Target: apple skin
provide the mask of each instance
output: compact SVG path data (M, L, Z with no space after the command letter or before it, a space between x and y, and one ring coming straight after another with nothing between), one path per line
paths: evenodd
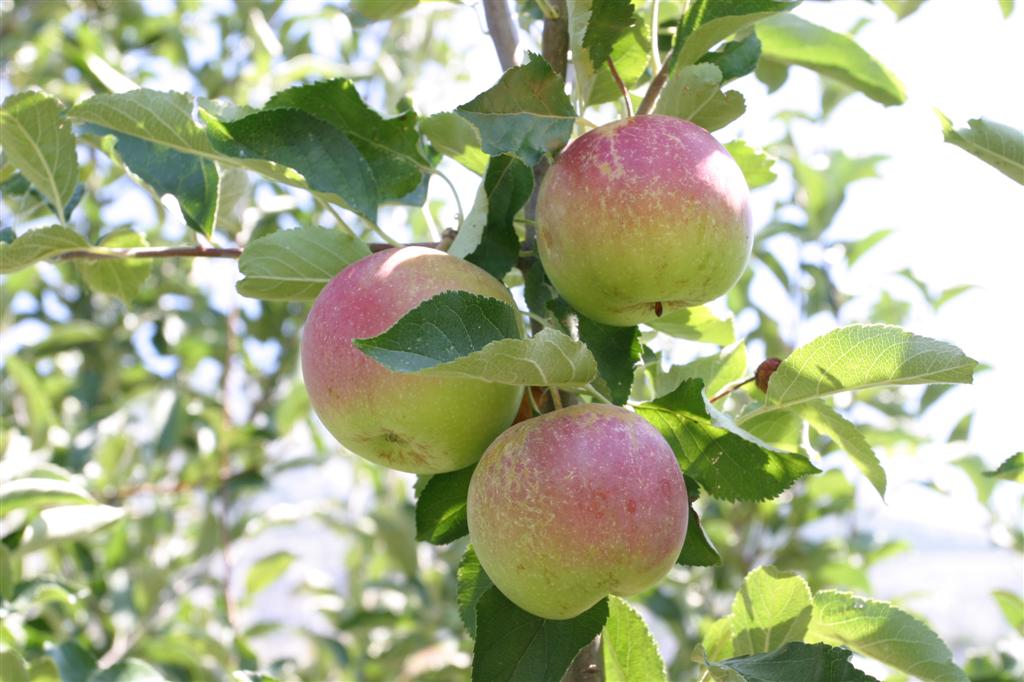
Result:
M372 337L387 330L410 309L444 291L459 290L492 297L515 306L509 291L487 272L470 263L431 248L407 247L376 252L346 267L325 286L312 306L304 329L301 348L302 373L312 406L328 430L349 450L369 460L402 471L423 474L441 473L463 468L476 462L493 439L512 423L520 403L522 388L470 379L422 376L391 371L354 347L352 339Z
M575 140L548 171L540 189L537 212L539 253L547 275L564 298L584 315L608 325L627 326L653 321L666 311L703 304L729 291L744 271L753 245L748 186L739 167L725 149L703 128L681 119L659 115L642 115L598 127Z
M478 463L471 480L468 497L468 523L471 542L484 570L503 594L526 611L546 619L568 619L581 614L609 594L628 596L656 585L677 561L686 535L688 503L683 475L671 448L656 429L639 416L619 407L589 404L568 407L514 425L495 440Z

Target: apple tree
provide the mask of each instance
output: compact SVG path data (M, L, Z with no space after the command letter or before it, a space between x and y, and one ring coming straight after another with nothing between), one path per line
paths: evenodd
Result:
M921 441L911 426L945 393L985 369L956 345L906 329L911 304L886 290L873 291L867 315L853 316L836 276L885 243L885 229L845 242L829 233L852 187L877 175L882 158L827 149L812 163L799 137L854 96L894 109L907 100L903 84L855 39L805 19L799 3L773 0L486 0L473 4L407 1L159 3L121 1L1 4L4 101L0 110L4 370L0 438L0 677L5 680L539 680L1012 680L1022 664L1003 650L955 654L931 624L898 603L873 599L869 569L908 545L855 527L858 494L887 495L886 451ZM995 167L1001 181L1024 184L1024 134L980 117L961 130L940 114L934 136L965 149L964 168ZM735 82L756 83L779 99L797 71L820 78L820 108L777 115L778 142L758 149L736 132L757 117ZM987 505L994 490L1022 482L1022 454L1009 452L997 470L975 457L958 461ZM935 312L969 287L934 291L908 269L903 272ZM1022 595L1000 590L993 595L1013 631L1022 628ZM829 328L805 343L779 322L813 319ZM992 524L1018 553L1024 548L1021 527L992 513ZM431 91L433 82L486 84L463 98ZM765 217L753 208L759 191L777 196ZM884 2L902 20L923 3ZM820 522L839 529L828 538L805 530ZM765 281L786 294L766 305Z

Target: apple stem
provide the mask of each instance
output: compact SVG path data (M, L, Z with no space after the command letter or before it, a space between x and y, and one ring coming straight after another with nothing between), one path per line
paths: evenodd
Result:
M630 95L615 66L613 61L610 56L607 61L611 74L623 96L627 118L630 118L634 115Z
M549 393L551 396L553 404L556 410L563 409L562 399L561 398L560 391L556 388L549 387Z

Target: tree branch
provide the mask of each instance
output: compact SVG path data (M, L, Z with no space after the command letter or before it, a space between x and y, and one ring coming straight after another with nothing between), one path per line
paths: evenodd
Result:
M544 21L542 36L542 55L558 75L565 79L567 74L567 57L569 46L569 40L567 10L566 0L551 0L550 4L557 13L557 17L547 17Z
M488 31L495 48L503 72L516 65L515 58L515 52L518 41L518 34L509 10L507 0L482 0Z
M53 258L57 260L69 260L73 259L90 260L99 260L133 258L164 258L187 257L238 258L242 255L242 248L220 248L197 246L190 247L149 247L127 248L109 248L99 247L65 252Z

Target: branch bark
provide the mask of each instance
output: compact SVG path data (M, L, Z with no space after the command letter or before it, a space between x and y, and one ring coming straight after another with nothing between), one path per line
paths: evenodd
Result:
M518 34L510 13L507 0L483 0L483 5L488 31L495 48L503 72L516 65L515 58L515 52L518 41Z

